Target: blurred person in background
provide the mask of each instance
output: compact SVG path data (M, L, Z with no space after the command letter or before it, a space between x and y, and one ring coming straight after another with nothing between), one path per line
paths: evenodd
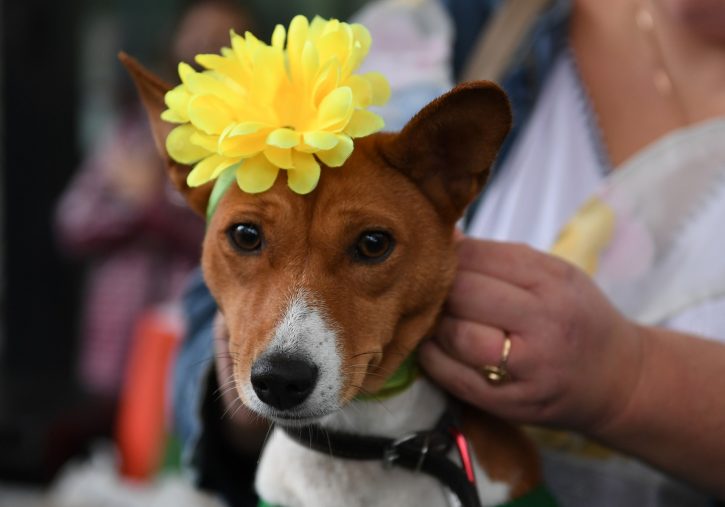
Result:
M725 406L722 402L725 349L725 238L720 232L725 206L725 4L719 0L587 0L536 2L447 0L458 31L455 62L464 79L494 77L501 80L512 101L515 126L484 195L469 214L467 232L472 238L460 241L459 270L436 338L421 349L420 360L431 376L458 397L508 420L576 431L579 435L540 431L547 481L564 506L711 506L711 496L725 497ZM514 44L510 40L522 18L533 12L532 21ZM493 71L491 65L507 44L514 47L509 59ZM503 366L507 380L499 384L488 373L497 366ZM593 443L588 437L638 459L630 459ZM552 251L578 268L539 251ZM699 492L673 480L670 475L699 488ZM507 340L511 347L506 361L503 352Z
M204 227L202 220L187 208L183 200L168 183L163 165L155 149L145 114L134 94L126 93L127 98L119 107L119 117L108 129L102 142L88 155L58 203L56 221L59 241L67 252L88 262L87 277L82 314L79 371L81 383L88 392L115 403L123 384L127 357L134 327L143 313L155 306L178 301L189 273L198 263ZM175 31L165 74L171 74L172 68L180 61L192 62L195 54L216 51L228 38L229 29L243 31L251 27L251 18L237 3L223 0L203 0L188 5Z

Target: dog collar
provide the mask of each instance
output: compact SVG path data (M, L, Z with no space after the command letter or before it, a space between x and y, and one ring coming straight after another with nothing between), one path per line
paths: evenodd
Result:
M361 401L380 401L394 396L404 391L411 386L414 381L420 376L415 353L409 355L390 377L386 381L381 389L375 393L365 394L359 394L355 399Z
M412 433L397 439L354 434L330 430L314 425L301 428L282 428L289 437L306 448L334 457L346 459L368 461L381 461L385 468L400 467L416 472L423 472L438 480L453 492L459 500L462 507L481 507L476 486L472 458L467 441L459 428L456 415L450 410L446 410L432 430ZM461 467L448 457L448 452L454 445L457 449L461 462Z

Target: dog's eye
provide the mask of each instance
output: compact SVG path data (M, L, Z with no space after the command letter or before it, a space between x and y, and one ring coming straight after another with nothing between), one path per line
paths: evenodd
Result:
M255 224L244 223L240 224L236 224L230 227L227 233L232 245L244 253L251 253L259 251L262 246L262 233L259 227Z
M366 231L360 235L354 249L354 255L356 259L365 262L381 262L387 258L392 251L394 246L394 242L392 237L389 233L382 231Z

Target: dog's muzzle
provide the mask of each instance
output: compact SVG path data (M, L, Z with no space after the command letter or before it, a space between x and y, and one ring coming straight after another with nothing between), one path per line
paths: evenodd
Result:
M276 352L261 356L253 365L251 371L251 383L254 391L260 400L264 403L279 410L287 410L295 407L303 403L313 391L317 383L318 377L318 367L306 357Z

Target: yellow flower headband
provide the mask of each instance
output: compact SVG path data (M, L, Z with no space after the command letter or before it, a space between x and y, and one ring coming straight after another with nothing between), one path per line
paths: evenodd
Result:
M330 167L340 167L353 151L353 139L369 135L383 128L383 119L364 108L372 105L382 105L389 99L390 89L386 79L379 73L353 74L368 53L372 37L364 26L316 17L311 23L303 16L296 16L287 30L279 24L273 32L271 45L264 44L248 32L243 37L231 32L231 48L221 48L221 55L211 54L197 55L196 60L205 70L197 73L189 64L181 63L178 68L181 84L167 93L165 99L168 109L162 113L162 120L178 124L167 137L166 146L169 155L179 163L194 166L187 179L188 186L199 186L233 170L239 187L249 193L265 192L274 184L280 169L286 170L290 189L300 194L307 194L316 187L320 174L320 162Z

